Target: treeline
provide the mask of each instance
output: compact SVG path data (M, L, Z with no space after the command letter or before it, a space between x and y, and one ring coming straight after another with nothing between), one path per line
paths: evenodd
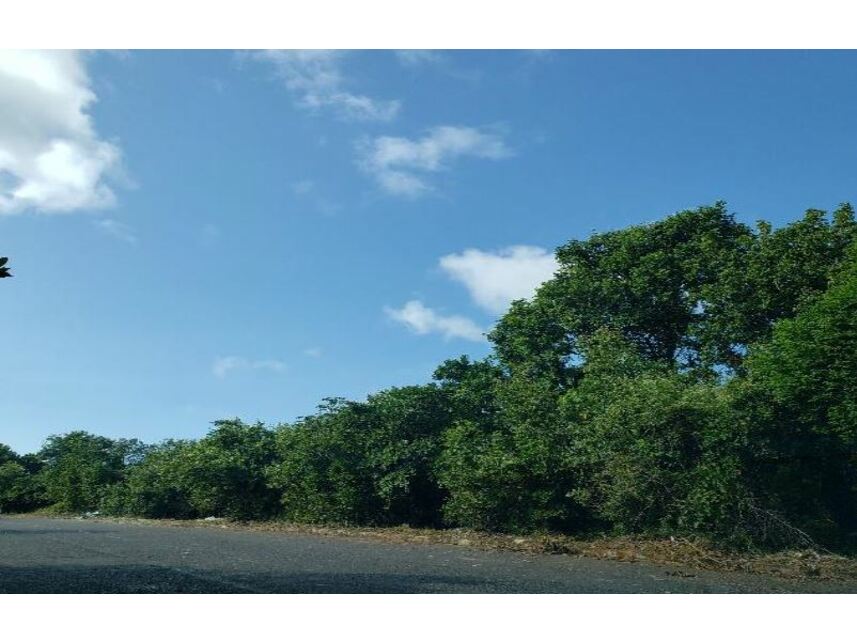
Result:
M451 359L437 367L432 384L388 389L359 402L327 398L314 415L272 428L220 420L203 439L148 445L76 432L49 438L40 452L22 457L0 448L0 506L5 511L23 511L47 505L61 511L99 510L111 514L184 518L214 516L370 525L461 526L488 530L704 536L730 546L794 547L813 543L842 550L856 547L857 517L857 228L852 207L845 203L831 215L812 209L801 220L776 230L763 221L752 227L740 223L719 203L642 225L570 242L557 250L559 272L528 301L516 301L490 334L495 351L486 360Z

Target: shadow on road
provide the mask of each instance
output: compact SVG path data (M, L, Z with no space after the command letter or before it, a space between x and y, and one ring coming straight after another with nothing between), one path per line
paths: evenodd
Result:
M69 534L101 534L116 533L118 530L97 528L65 529L13 529L0 527L0 536L7 535L23 535L27 536L32 535Z
M81 594L104 593L435 593L504 592L510 589L482 579L435 575L416 576L399 574L295 573L290 574L262 573L227 574L216 572L155 566L50 566L12 567L0 565L0 593L72 593Z

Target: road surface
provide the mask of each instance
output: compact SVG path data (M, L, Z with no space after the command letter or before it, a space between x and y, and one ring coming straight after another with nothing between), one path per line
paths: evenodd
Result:
M456 593L579 593L825 591L825 587L799 587L758 576L680 571L649 564L610 562L559 555L543 555L478 550L455 546L392 544L352 538L221 529L217 526L185 527L63 519L29 518L0 518L0 593Z

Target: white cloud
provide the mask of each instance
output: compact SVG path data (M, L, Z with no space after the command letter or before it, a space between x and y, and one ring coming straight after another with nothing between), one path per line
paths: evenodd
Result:
M96 99L80 53L61 51L24 51L0 50L0 214L29 211L60 212L108 207L114 203L115 195L105 180L112 173L119 172L120 150L113 144L99 139L87 110Z
M356 120L370 120L389 121L397 115L401 105L398 100L382 100L349 92L344 88L345 82L340 67L340 61L347 52L339 50L266 50L248 54L252 59L269 63L274 66L277 74L289 91L296 95L298 104L309 109L331 108L344 118Z
M395 50L394 55L401 66L414 71L426 69L441 73L454 79L464 81L472 85L479 82L483 75L480 69L461 67L456 61L462 57L451 55L449 51L422 49L413 49L411 50Z
M476 304L494 315L503 314L513 300L530 298L539 286L553 277L559 265L551 252L536 246L517 245L491 252L474 249L468 249L460 253L443 256L439 261L440 268L452 279L463 284ZM388 318L403 324L416 334L441 333L446 339L459 338L475 341L484 341L484 330L469 318L457 315L445 316L426 306L419 300L410 300L400 309L384 308Z
M322 349L318 347L308 347L303 351L304 355L314 358L318 358L322 357L323 353Z
M552 253L540 247L521 245L516 245L494 252L486 252L474 249L468 249L459 254L452 254L442 257L439 262L441 269L451 278L465 285L476 304L490 312L498 314L503 313L513 300L531 297L536 288L553 276L558 267L557 261Z
M431 128L424 137L416 140L401 137L383 136L363 141L358 145L359 165L373 176L382 188L391 194L414 197L426 192L431 187L425 179L426 175L447 170L450 162L461 157L469 157L496 160L508 157L511 153L502 138L497 133L479 130L475 128L448 125Z
M401 309L385 308L385 311L389 318L403 324L416 334L423 335L431 333L440 333L447 339L459 338L474 341L484 341L483 330L471 320L465 317L455 315L449 316L444 316L425 306L420 300L410 300Z
M137 238L133 228L122 222L112 219L102 219L94 222L94 225L107 234L126 242L133 244L137 242Z
M424 65L441 63L445 60L445 56L438 51L425 49L413 49L409 50L396 50L395 55L397 59L402 65L411 67Z
M229 356L225 357L218 357L214 362L212 366L212 373L217 377L223 379L232 371L237 370L266 370L278 373L285 371L286 365L281 361L272 359L262 360L249 360L242 357Z

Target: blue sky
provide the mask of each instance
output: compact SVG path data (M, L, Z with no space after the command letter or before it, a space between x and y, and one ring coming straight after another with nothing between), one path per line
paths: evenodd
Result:
M0 254L9 256L15 278L1 282L0 440L23 452L37 449L48 434L75 429L155 441L168 437L199 437L219 417L282 422L310 412L324 395L358 398L386 386L426 381L440 360L463 353L482 357L490 348L480 337L511 298L527 296L553 269L551 250L570 238L656 219L681 209L724 199L741 220L786 223L808 207L831 209L843 200L857 201L857 54L848 52L132 52L99 53L0 53Z

